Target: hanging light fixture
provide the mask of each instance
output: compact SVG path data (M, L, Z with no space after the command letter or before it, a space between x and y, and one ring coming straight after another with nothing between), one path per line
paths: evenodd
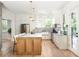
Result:
M28 18L32 21L36 20L35 19L35 8L32 7L33 3L32 5L32 1L30 1L31 5L31 16Z

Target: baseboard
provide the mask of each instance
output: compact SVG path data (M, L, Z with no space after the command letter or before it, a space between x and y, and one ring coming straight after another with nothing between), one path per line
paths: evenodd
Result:
M50 41L52 39L43 39L41 40L46 40Z
M5 49L7 48L3 49L5 48L1 48L1 51L7 53L11 51L12 49L10 46L9 48Z
M69 48L68 50L75 54L75 56L79 57L79 51L75 50L76 49Z

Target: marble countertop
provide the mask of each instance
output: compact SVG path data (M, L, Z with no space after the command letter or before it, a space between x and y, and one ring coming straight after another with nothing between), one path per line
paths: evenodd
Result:
M15 35L14 38L19 37L42 37L42 34L40 33L31 34L29 33L25 34L27 33L23 33L21 34Z

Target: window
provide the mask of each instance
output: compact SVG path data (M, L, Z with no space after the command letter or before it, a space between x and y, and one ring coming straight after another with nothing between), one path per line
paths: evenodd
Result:
M78 49L78 39L77 35L78 35L76 30L77 30L76 24L77 22L77 18L75 13L71 13L71 22L72 20L71 25L71 36L72 42L71 40L72 44L72 48L77 49Z
M35 27L40 28L47 27L45 28L50 28L54 25L52 24L55 24L55 19L53 18L54 19L48 18L50 19L47 19L43 20L45 19L36 20L35 23Z
M72 24L73 32L76 33L76 17L74 13L72 13Z
M37 28L41 28L42 26L42 24L40 20L36 21L35 22L35 27Z
M7 26L8 26L7 20L2 20L2 32L7 32L8 30Z
M69 34L67 33L68 29L68 25L66 24L65 17L65 13L63 16L63 34L65 35Z
M7 20L3 19L2 22L2 32L7 32L11 27L11 20Z

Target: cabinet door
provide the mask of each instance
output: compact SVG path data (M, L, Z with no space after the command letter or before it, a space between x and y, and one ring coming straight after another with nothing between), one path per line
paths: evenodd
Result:
M20 55L25 54L25 38L16 38L16 54Z
M33 53L33 43L32 38L26 38L26 54L28 55L32 55Z
M33 44L34 42L34 46L33 51L34 55L40 55L41 54L42 46L42 42L41 38L35 38Z

